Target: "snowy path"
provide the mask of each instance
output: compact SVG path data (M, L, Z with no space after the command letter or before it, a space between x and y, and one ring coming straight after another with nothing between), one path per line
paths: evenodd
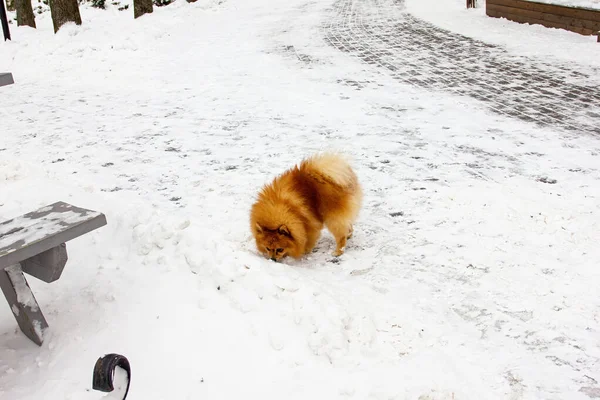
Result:
M31 282L53 330L47 344L39 350L16 332L9 308L0 306L0 399L100 399L101 395L89 391L91 368L99 355L114 351L128 355L135 375L130 399L404 399L437 400L525 399L588 400L600 393L600 301L597 294L600 214L600 139L593 135L565 133L566 123L593 131L594 120L577 101L573 118L543 128L511 116L490 112L486 104L469 98L466 78L457 78L457 92L406 83L395 73L331 47L332 34L347 47L364 39L342 32L356 26L338 13L351 5L322 0L199 2L192 4L179 1L133 23L127 15L83 8L84 26L66 28L53 37L48 14L38 17L39 31L19 31L14 42L0 47L0 69L13 71L17 84L2 90L0 153L0 218L8 218L58 200L107 213L108 226L69 244L70 260L61 279L52 285ZM336 261L330 255L334 241L326 234L314 255L279 265L256 256L248 229L248 209L259 186L310 152L330 148L349 152L365 189L365 206L346 254ZM353 17L374 18L370 29L376 31L382 8L355 1ZM385 18L411 18L391 4ZM381 50L389 45L373 38L364 42ZM502 63L511 56L489 46ZM433 82L439 82L433 68L423 69ZM481 72L471 87L489 79ZM484 45L465 39L476 50ZM510 95L500 99L512 107Z
M597 110L600 99L600 70L591 76L579 71L577 65L564 65L553 63L542 63L523 57L516 57L500 47L492 45L436 27L405 12L404 0L338 0L335 4L337 16L330 21L327 31L327 39L336 48L356 55L368 63L385 68L397 79L405 83L428 89L470 96L486 103L496 112L545 126L559 127L576 133L600 134L600 115Z

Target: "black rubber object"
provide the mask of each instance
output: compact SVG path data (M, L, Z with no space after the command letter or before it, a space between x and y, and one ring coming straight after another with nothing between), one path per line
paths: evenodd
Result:
M93 382L92 389L104 392L111 392L114 390L113 381L115 368L120 367L126 371L128 377L127 388L123 400L125 400L128 394L131 380L131 371L128 359L121 355L112 353L98 359L95 365L93 373Z

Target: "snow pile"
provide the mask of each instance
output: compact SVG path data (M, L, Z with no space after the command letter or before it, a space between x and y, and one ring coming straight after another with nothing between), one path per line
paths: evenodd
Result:
M0 151L0 219L9 219L59 200L106 214L108 225L67 243L69 259L61 279L51 284L28 280L50 326L44 346L38 348L19 333L9 307L0 307L0 399L98 399L105 395L91 391L91 372L97 358L112 351L126 356L132 365L131 399L414 399L443 400L529 398L584 400L600 390L597 363L600 358L597 283L600 249L597 244L600 139L567 134L494 115L475 100L419 90L399 83L374 66L362 64L325 44L321 29L332 15L330 0L276 2L271 0L212 2L177 2L134 21L131 14L82 7L83 26L66 26L54 36L48 13L40 15L37 29L13 29L14 41L0 44L0 69L14 72L16 84L2 88ZM311 152L333 148L350 154L365 189L365 207L343 257L332 258L333 239L325 233L315 252L303 260L272 263L256 254L249 230L248 210L260 186Z

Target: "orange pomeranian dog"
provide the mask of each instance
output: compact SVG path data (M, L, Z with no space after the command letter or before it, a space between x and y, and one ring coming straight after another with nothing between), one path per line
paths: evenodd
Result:
M329 152L306 159L299 165L287 171L263 188L251 210L251 228L258 250L271 260L278 261L287 256L299 258L313 249L325 225L335 238L337 246L333 255L338 256L344 253L347 239L353 234L353 224L357 217L362 203L362 191L356 175L350 166L341 156Z

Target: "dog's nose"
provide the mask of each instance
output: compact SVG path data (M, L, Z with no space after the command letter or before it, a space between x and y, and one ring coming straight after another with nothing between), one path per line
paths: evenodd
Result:
M276 262L278 260L274 257L272 257L271 260Z

